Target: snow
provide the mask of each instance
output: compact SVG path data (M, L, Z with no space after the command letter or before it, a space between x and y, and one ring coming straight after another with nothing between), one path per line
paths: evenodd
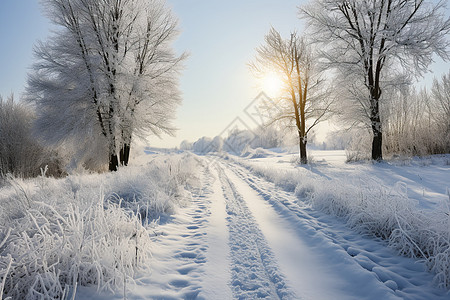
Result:
M277 263L273 252L270 248L264 235L261 230L259 225L250 212L246 204L246 200L231 181L229 177L225 174L223 169L218 166L219 175L226 203L228 226L230 232L229 247L230 245L232 279L231 282L232 291L235 298L244 299L253 299L257 298L272 299L290 299L295 298L295 294L291 290L286 283L286 279L283 275Z
M299 275L290 277L299 280L293 285L302 287L299 293L307 299L329 299L331 295L341 295L342 299L388 299L400 297L411 299L427 299L431 293L436 300L443 295L435 294L433 287L428 283L432 281L432 276L424 271L425 266L416 263L405 258L397 257L394 252L382 243L367 238L363 238L355 232L350 230L337 220L305 206L300 208L296 205L297 199L289 193L283 192L274 193L275 187L264 181L241 170L242 178L266 200L270 205L256 205L254 209L262 214L268 215L268 209L275 209L282 219L277 222L291 223L286 228L275 230L273 222L266 226L278 236L296 227L297 233L303 243L299 246L294 244L295 238L291 237L281 245L276 240L273 244L274 249L280 248L283 252L277 257L281 257L280 266L283 259L287 260L286 267L293 267L297 272L307 266L309 279L314 278L311 284L303 286L305 279ZM297 249L298 258L289 261L284 253L291 248ZM395 294L388 290L396 285ZM323 283L329 278L324 292ZM300 249L307 249L304 257ZM266 237L271 237L274 233L268 233ZM314 290L314 283L319 284ZM248 199L256 198L249 195ZM355 284L360 288L355 290Z
M449 156L435 156L425 159L393 160L381 163L345 163L345 151L311 151L312 163L306 166L295 165L295 149L246 149L244 157L210 154L202 156L147 148L133 166L121 169L115 174L94 174L72 175L60 181L43 177L27 181L16 181L16 187L3 187L0 191L1 215L13 219L16 225L29 219L6 203L21 200L26 206L26 194L34 210L40 207L52 207L56 213L40 212L52 223L52 214L58 213L65 219L68 205L88 212L92 202L112 206L111 215L103 214L106 224L109 217L123 219L114 229L127 242L127 224L131 224L147 237L142 239L150 256L142 256L138 267L129 262L123 267L125 274L115 274L115 283L99 289L97 285L77 286L75 299L279 299L449 299L448 288L438 288L445 284L448 270L438 268L445 264L448 251L449 219L443 217L448 210ZM441 234L443 251L431 263L419 258L400 257L399 248L407 252L405 233L411 238L423 237L422 229L429 233L427 238L433 238L433 232ZM20 234L17 229L2 220L0 230L0 280L13 274L8 268L11 256L17 259L19 252L12 252ZM404 226L403 231L388 231L396 234L391 241L373 233L384 232L397 224ZM42 218L37 221L37 229L54 230ZM96 263L115 261L102 252ZM149 217L137 227L137 212ZM367 220L377 226L376 230L366 225ZM118 249L127 250L118 239ZM75 289L71 288L65 292L70 297ZM106 232L111 225L97 229ZM101 214L97 204L93 213ZM33 239L36 250L40 244ZM420 246L428 243L419 239ZM395 222L393 211L400 222Z
M206 299L231 299L232 295L231 290L228 284L231 280L231 274L228 266L230 265L229 249L228 245L229 233L227 229L226 218L226 210L225 199L221 192L221 185L217 178L218 174L213 174L208 168L208 173L209 179L213 181L211 189L208 194L211 206L210 210L211 214L210 216L207 234L209 248L206 255L205 274L203 285L203 289L200 296Z
M288 159L281 159L278 154L276 159L258 160L235 160L248 169L273 182L285 190L293 192L298 196L297 205L307 204L315 209L337 217L358 232L375 237L381 237L397 252L407 256L424 259L428 268L435 274L434 281L441 286L449 286L449 276L448 259L450 241L449 220L448 170L449 172L448 156L436 156L423 159L415 158L406 165L400 166L396 160L374 164L370 163L342 165L338 168L322 159L304 167L298 166L295 170L287 164ZM421 178L421 172L428 174L431 182L439 183L437 185L427 184ZM421 190L431 191L428 193L417 193L417 184ZM324 153L318 152L317 157Z
M183 186L196 186L196 161L191 155L168 156L160 155L149 164L122 169L115 173L72 175L61 180L41 177L31 180L9 179L10 185L2 188L0 194L0 268L5 297L16 299L51 299L75 293L76 286L95 286L94 290L102 292L115 291L142 269L150 265L151 251L150 246L152 242L149 235L154 225L148 217L158 216L160 220L167 219L177 208L189 203L190 193ZM6 268L12 260L11 271Z
M341 279L340 272L328 267L323 261L326 255L318 255L316 247L310 247L311 242L304 239L308 237L298 237L299 231L295 230L298 226L293 227L286 219L279 217L273 208L248 185L232 173L228 172L228 176L233 180L237 189L243 193L243 197L248 199L247 203L256 220L274 252L279 259L280 267L285 270L287 277L293 282L289 282L295 291L297 295L302 295L302 298L315 299L329 299L334 297L336 290L341 290L341 295L348 299L350 295L343 293L340 286L344 284ZM328 289L323 289L324 285Z
M346 163L346 154L344 150L315 150L309 151L309 159L313 161L308 165L304 167L292 165L297 155L296 149L290 149L280 152L280 149L272 149L272 154L260 159L259 158L248 160L249 165L258 165L267 168L272 168L276 170L292 170L293 166L300 173L315 176L309 173L312 172L322 178L329 180L339 180L345 178L345 181L351 183L364 181L368 185L379 185L392 188L399 182L407 184L407 195L409 199L419 202L422 208L433 208L448 199L447 189L450 189L450 155L437 155L423 158L393 159L386 162L374 164L371 162Z

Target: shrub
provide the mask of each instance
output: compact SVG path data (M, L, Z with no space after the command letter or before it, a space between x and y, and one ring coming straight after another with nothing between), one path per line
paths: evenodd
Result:
M36 139L32 136L32 125L34 118L31 108L21 103L14 102L14 98L12 95L5 101L0 95L0 177L4 177L7 174L11 174L15 177L22 177L26 178L38 176L41 172L41 168L48 166L47 175L52 175L54 176L62 174L62 171L57 153L49 150L40 145Z

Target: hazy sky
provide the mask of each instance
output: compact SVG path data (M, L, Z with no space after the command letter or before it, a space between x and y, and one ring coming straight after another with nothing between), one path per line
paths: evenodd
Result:
M175 138L164 136L162 141L155 137L150 139L152 146L178 146L183 139L194 141L203 135L212 137L221 133L237 117L253 126L250 120L246 119L243 110L260 91L256 86L256 82L246 64L254 58L255 50L262 42L271 25L286 35L292 30L302 31L302 22L298 19L297 8L303 1L297 0L229 0L225 1L207 0L167 0L180 22L181 33L175 45L178 52L187 51L191 54L186 63L186 67L181 79L181 89L183 93L183 104L179 108L175 124L180 129ZM23 91L26 80L26 74L33 61L32 48L38 39L45 39L50 33L50 24L42 14L38 0L0 0L0 94L4 97L14 92L17 99ZM450 64L441 64L433 67L437 73L448 72Z

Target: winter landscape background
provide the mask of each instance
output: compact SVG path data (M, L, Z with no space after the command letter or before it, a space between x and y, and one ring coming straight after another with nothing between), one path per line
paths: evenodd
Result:
M0 299L448 299L450 294L450 21L447 1L343 1L339 0L222 2L162 0L50 0L17 2L8 0L0 4L0 38L5 42L0 53L0 167Z

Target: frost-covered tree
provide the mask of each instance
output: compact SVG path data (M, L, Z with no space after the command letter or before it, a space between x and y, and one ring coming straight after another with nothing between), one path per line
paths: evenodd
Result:
M213 151L214 150L211 146L212 140L210 137L203 137L194 142L192 146L192 150L196 153L201 154L205 154Z
M434 79L431 91L432 95L432 101L429 102L431 112L433 112L431 116L436 123L439 129L438 131L442 137L442 141L445 146L444 152L449 153L450 151L450 71L448 74L444 74L440 80Z
M448 81L448 76L444 75L441 80L435 79L430 93L425 87L419 91L414 88L405 89L391 94L389 98L385 99L382 103L383 123L384 133L383 150L387 154L414 155L429 155L434 154L449 153L450 149L450 90L445 91L449 86Z
M180 150L192 150L193 148L193 143L192 143L187 140L183 140L180 145Z
M450 19L444 19L445 1L405 0L314 0L300 9L301 16L309 23L309 35L320 44L327 68L336 70L339 85L346 88L348 98L352 101L351 106L344 108L352 117L354 123L362 123L370 128L373 136L372 145L372 159L379 160L383 158L382 147L383 136L382 119L380 112L380 103L390 87L410 83L413 76L423 74L436 54L445 59L449 58L449 47L448 35L450 28Z
M425 89L417 92L414 88L410 88L390 93L390 97L384 100L381 104L381 111L383 116L382 125L384 131L383 150L383 154L418 155L422 155L433 154L432 147L436 137L435 124L430 117L432 113L427 106L427 102L431 101L429 95Z
M44 166L44 162L48 162L46 152L32 136L31 131L31 125L34 117L31 109L23 104L15 102L12 95L4 100L0 94L0 178L8 174L19 177L30 177L37 176L40 172L40 168Z
M128 161L132 139L150 134L173 133L174 129L171 122L175 115L175 110L180 102L180 94L178 88L178 76L184 54L177 56L170 45L177 35L177 21L162 0L107 0L103 1L89 0L43 0L45 9L52 22L60 28L50 40L37 46L35 52L37 60L29 77L27 91L28 99L35 104L38 116L37 129L47 141L58 144L70 140L79 142L93 135L97 142L94 148L99 149L98 144L104 145L109 163L109 170L116 170L119 163L126 165Z
M272 122L283 120L293 120L299 139L300 160L302 164L307 164L307 153L306 149L307 141L307 136L310 130L329 115L331 102L322 88L322 81L320 72L316 69L316 62L312 51L303 38L299 37L296 32L291 32L289 39L284 39L278 31L271 27L269 32L265 37L265 43L257 49L257 55L255 61L250 64L250 68L254 71L257 76L263 76L269 72L274 72L279 75L283 85L279 99L274 99L278 108L275 109L276 113L272 115Z

